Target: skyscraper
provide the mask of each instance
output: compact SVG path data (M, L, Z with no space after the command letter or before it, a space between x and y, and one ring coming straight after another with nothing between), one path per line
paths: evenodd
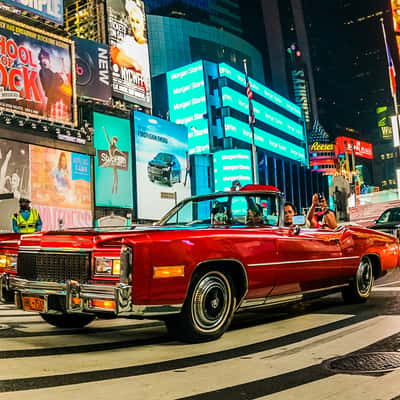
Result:
M209 24L238 35L243 33L241 18L240 13L239 0L144 0L150 14L182 18L190 20Z

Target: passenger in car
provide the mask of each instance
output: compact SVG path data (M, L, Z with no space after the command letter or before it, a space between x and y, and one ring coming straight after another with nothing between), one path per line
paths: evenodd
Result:
M211 213L211 223L217 225L224 225L228 223L228 215L227 211L223 205L224 204L218 203L220 202L215 202Z
M254 207L250 207L247 212L246 220L246 224L249 225L262 225L264 224L263 215L263 209L261 205L255 204Z
M284 225L285 227L289 227L293 226L293 217L296 215L297 211L295 206L290 202L286 202L284 205Z
M312 203L309 210L307 214L307 220L309 224L310 228L321 228L334 229L337 227L336 216L334 212L328 208L327 200L323 194L315 193L312 198ZM316 207L320 207L320 211L316 212Z

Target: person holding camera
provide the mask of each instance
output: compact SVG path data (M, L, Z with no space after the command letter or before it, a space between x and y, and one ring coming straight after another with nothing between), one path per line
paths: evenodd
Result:
M327 200L323 194L319 193L315 193L312 198L312 203L309 210L307 214L307 220L309 224L310 228L323 228L334 229L337 227L336 216L334 212L328 208ZM319 211L316 210L319 206Z

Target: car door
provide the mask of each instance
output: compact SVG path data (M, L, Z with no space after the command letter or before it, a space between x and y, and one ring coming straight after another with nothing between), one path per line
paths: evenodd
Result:
M275 287L270 295L280 295L289 293L309 291L336 285L341 281L343 262L343 257L341 245L344 228L340 228L336 230L324 229L308 229L302 228L297 234L294 228L281 228L277 243L278 258L277 258Z

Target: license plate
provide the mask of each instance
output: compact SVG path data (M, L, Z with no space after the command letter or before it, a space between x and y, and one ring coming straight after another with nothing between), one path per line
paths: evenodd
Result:
M33 311L44 312L45 310L45 302L44 298L36 297L25 297L25 296L22 298L23 308L26 311Z

